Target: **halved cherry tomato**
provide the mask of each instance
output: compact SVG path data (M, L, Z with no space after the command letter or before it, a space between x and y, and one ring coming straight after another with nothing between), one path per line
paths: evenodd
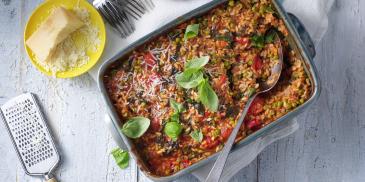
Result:
M229 137L232 132L233 129L229 127L223 127L221 130L221 135L223 139L223 141L226 141Z
M247 46L249 45L250 41L251 40L247 37L235 37L235 42L236 42L242 45Z
M185 168L189 166L190 164L189 160L186 159L182 161L182 163L184 167Z
M204 119L206 119L210 117L211 115L212 117L212 113L208 111L205 111L204 116L203 120Z
M249 129L255 131L259 129L260 129L262 124L261 124L260 120L256 119L254 119L249 121L246 123L246 124Z
M252 103L248 111L248 114L251 115L256 115L263 111L264 101L264 99L260 97L256 97Z
M223 48L228 46L228 42L223 40L221 40L217 41L217 43L218 47Z
M218 146L219 142L218 140L212 140L211 137L206 137L205 142L206 140L206 145L202 146L207 149L212 149L217 146Z
M160 120L157 118L153 118L155 119L152 119L151 125L151 129L156 132L157 130L158 132L161 128Z
M225 75L221 75L219 78L218 82L217 83L218 86L220 87L225 84L227 80L227 76Z
M148 53L144 54L144 59L145 63L149 65L150 66L152 66L156 64L156 62L153 56L150 52L146 52Z
M263 65L262 61L259 55L256 55L254 58L253 62L252 67L255 71L258 71L262 69Z

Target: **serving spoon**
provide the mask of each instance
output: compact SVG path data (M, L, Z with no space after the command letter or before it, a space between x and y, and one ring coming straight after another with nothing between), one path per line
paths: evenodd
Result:
M243 110L239 119L230 136L224 146L212 169L211 170L206 179L205 182L218 182L222 173L224 167L227 159L235 140L241 126L250 106L254 100L259 94L267 92L271 90L277 83L280 77L282 71L283 63L283 52L281 42L279 35L275 32L274 34L275 42L279 48L278 51L279 59L277 63L271 68L271 74L267 80L259 83L259 91L251 96L248 100Z

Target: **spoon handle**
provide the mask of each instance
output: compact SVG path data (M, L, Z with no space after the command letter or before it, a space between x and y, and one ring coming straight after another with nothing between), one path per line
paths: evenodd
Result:
M238 121L226 143L219 156L215 162L214 165L206 179L205 182L218 182L222 173L224 167L228 156L233 145L236 137L250 106L257 95L258 94L255 94L249 98L246 105L245 106Z

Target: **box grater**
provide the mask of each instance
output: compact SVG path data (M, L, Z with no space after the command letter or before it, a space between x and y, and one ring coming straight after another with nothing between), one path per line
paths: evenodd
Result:
M26 173L33 176L44 176L49 182L56 181L51 174L52 171L57 165L60 160L60 158L47 125L34 95L30 93L26 93L12 99L4 104L0 109L1 115L23 167Z

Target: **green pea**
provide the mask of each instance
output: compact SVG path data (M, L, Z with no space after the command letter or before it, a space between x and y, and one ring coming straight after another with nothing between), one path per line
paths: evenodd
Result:
M254 61L250 60L246 63L250 66L254 63L252 62Z
M250 97L256 93L256 89L254 88L249 88L247 92L248 97Z
M302 97L300 100L300 104L303 104L305 101Z

